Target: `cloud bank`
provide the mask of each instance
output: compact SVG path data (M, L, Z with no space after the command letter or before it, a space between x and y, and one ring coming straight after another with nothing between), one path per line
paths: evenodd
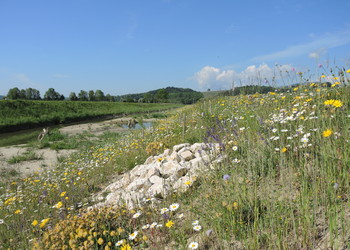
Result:
M312 41L304 44L294 45L287 48L283 50L264 55L259 56L252 58L251 62L259 62L276 61L282 59L304 55L308 55L312 58L319 58L321 54L323 54L328 49L337 47L345 45L350 43L350 30L339 31L341 32L331 33L327 33L324 35L316 38Z
M272 79L278 80L284 77L288 77L289 72L294 72L293 66L288 64L282 65L277 65L272 68L266 64L260 64L259 66L255 65L251 65L246 68L241 72L237 72L234 70L225 70L211 66L206 66L194 74L193 78L198 84L200 89L204 90L209 89L219 89L217 90L230 89L233 82L235 86L245 85L256 84L272 84Z

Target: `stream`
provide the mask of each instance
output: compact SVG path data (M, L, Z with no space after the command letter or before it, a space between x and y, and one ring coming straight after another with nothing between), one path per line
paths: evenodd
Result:
M12 132L4 133L0 133L0 147L24 144L37 140L39 134L42 132L43 128L32 128L34 129L29 129ZM86 121L82 122L77 122L68 124L64 124L52 126L50 126L50 130L56 129L56 128L60 129L64 129L72 126L79 125L91 125L104 124L108 123L111 127L112 125L117 126L124 130L129 129L126 123L126 117L123 121L117 121L113 124L113 120L96 121L96 120L89 122ZM148 122L142 122L142 126L138 123L135 127L130 129L137 129L148 128L152 126L153 122L146 121Z

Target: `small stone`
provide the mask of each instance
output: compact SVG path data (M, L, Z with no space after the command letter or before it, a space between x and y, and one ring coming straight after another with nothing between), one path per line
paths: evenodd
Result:
M151 157L148 157L144 163L144 165L147 165L153 162L154 161L154 157L153 156L149 156Z
M169 191L169 189L168 185L159 184L157 183L158 184L154 184L148 189L147 194L153 196L159 194L164 198L166 197Z
M140 189L146 184L147 180L148 179L143 178L141 179L137 179L131 183L126 187L126 190L133 191L139 190Z
M189 150L187 150L181 153L180 154L181 157L184 158L185 161L189 161L193 159L194 157L193 153Z
M176 151L172 151L174 152L168 157L169 162L170 161L180 162L181 160L180 156L178 154Z
M159 176L160 174L159 168L156 166L152 166L154 167L150 168L145 176L145 178L151 178L149 177L156 175L154 176Z
M176 170L176 167L179 165L175 162L171 161L164 163L163 165L160 169L160 173L163 178L168 178L169 176L174 174Z
M164 157L166 157L170 155L171 154L171 150L170 149L166 149L163 154Z
M154 175L155 176L151 176L149 179L149 181L153 184L163 184L164 180L164 179L158 176Z
M190 146L190 144L189 143L185 143L183 144L175 145L173 148L174 151L177 152L183 148L186 147Z
M193 144L190 148L190 150L193 152L199 152L197 151L202 150L203 146L205 146L205 144L203 143L197 143Z

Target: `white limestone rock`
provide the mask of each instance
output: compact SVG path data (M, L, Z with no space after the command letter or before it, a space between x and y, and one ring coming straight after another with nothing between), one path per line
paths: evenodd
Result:
M170 161L180 162L181 160L180 156L178 154L176 151L171 152L173 153L168 157L169 162Z
M151 176L149 179L150 183L155 184L163 184L164 180L164 179L158 176L154 175L155 176Z
M184 151L180 153L179 153L182 158L186 161L189 161L193 159L194 157L195 159L195 157L191 151L190 150L186 150Z
M130 183L126 188L127 191L135 191L140 189L146 185L148 184L148 180L145 178L139 178L141 179L137 179Z
M190 144L189 143L186 143L182 144L176 145L173 147L173 151L177 152L183 148L186 147L190 146Z

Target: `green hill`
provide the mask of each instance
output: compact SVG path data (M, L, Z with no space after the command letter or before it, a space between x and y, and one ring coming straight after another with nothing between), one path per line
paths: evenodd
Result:
M134 94L130 94L118 96L116 98L117 101L130 102L136 102L153 103L157 102L174 103L191 104L196 102L203 97L203 93L195 91L189 88L166 87L167 88L158 89L143 93Z

